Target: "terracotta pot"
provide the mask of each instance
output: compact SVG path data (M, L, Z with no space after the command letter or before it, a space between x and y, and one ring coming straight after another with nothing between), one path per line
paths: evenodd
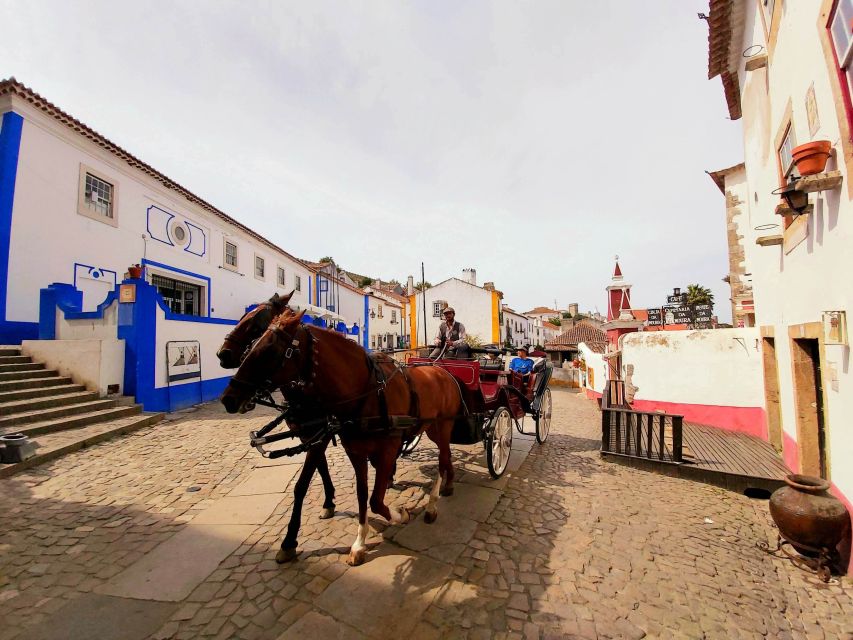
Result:
M843 537L850 523L850 517L843 503L829 493L830 483L820 478L797 474L787 475L785 480L788 486L780 488L773 493L769 502L770 513L781 534L800 553L807 556L815 556L822 547L832 552Z
M829 157L831 149L831 142L826 140L815 141L796 147L792 150L792 156L794 161L801 176L814 175L823 172Z
M127 269L130 279L138 279L142 277L143 268L139 266L132 266Z

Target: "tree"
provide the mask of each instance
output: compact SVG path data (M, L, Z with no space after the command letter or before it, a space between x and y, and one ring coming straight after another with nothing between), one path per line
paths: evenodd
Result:
M571 319L572 315L567 311L562 313L562 318L565 319Z
M582 313L578 312L573 317L574 320L577 321L581 320L589 318L588 317L588 316Z
M421 291L424 289L428 289L432 287L431 283L428 281L424 282L419 282L414 285L414 288L419 291Z
M373 279L367 276L363 276L358 282L358 286L361 288L364 288L371 285L373 281Z
M700 325L704 326L706 322L697 320L701 317L706 317L710 315L706 309L699 308L705 305L709 305L711 311L713 310L714 296L711 290L698 284L689 284L687 290L685 303L689 310L690 321L689 324L690 328L700 328Z
M561 326L562 319L559 317L553 317L555 318L550 318L548 321L552 324L557 326Z
M330 256L325 256L321 258L320 257L319 263L322 264L329 263L333 263L334 259Z

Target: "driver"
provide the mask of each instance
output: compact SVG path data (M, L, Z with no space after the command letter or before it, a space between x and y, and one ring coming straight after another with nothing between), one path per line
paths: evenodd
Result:
M529 347L525 345L518 348L517 352L518 356L511 361L509 369L525 377L530 374L533 368L534 362L528 355Z
M466 339L466 330L462 323L455 321L455 310L449 306L443 310L444 322L441 323L437 336L434 341L435 349L431 352L430 357L434 358L439 356L446 341L447 349L445 350L444 357L451 358L464 358L468 357L468 345Z

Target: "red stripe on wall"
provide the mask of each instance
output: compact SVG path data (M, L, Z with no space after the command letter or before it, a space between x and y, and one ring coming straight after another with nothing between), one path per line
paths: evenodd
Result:
M638 411L649 412L660 410L670 414L681 415L688 421L713 426L730 431L736 431L768 440L765 413L764 409L760 407L739 407L677 403L639 399L635 398L632 403L632 408Z

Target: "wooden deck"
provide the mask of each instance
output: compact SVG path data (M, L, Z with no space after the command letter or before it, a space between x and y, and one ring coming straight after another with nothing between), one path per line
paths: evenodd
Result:
M771 492L784 485L784 477L791 472L782 461L779 455L767 441L741 433L728 431L710 426L683 422L683 463L675 463L639 457L609 453L601 454L608 459L643 469L657 471L670 475L704 482L739 492L750 490L763 490ZM667 438L667 449L672 441Z

